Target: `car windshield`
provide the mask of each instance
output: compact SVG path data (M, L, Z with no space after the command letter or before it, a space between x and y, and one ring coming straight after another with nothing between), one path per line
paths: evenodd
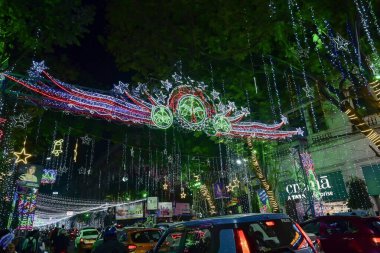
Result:
M290 219L278 219L274 220L262 221L251 223L244 229L245 231L246 241L247 239L251 249L255 249L255 252L276 252L276 250L289 249L300 249L308 247L307 242L299 230L295 225Z
M147 230L143 231L140 231L132 233L131 236L132 241L136 243L146 243L157 242L160 238L161 235L159 231L155 230Z
M98 233L96 230L90 230L88 231L83 231L83 236L92 236L96 235L97 237Z

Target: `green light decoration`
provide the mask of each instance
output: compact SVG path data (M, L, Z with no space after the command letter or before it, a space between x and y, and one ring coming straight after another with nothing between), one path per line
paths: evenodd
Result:
M322 196L320 190L318 188L318 183L313 170L309 170L308 175L308 182L310 191L312 192L314 197L318 200L321 200Z
M185 128L190 129L199 129L203 128L203 124L207 118L205 106L203 102L197 97L193 95L184 95L180 100L177 107L177 111L179 118L183 124Z
M166 129L173 125L173 115L171 111L168 107L160 105L161 106L154 106L151 112L151 119L155 126L161 129Z
M230 122L225 116L221 115L216 115L213 120L213 126L216 132L223 133L229 133L231 129L231 124Z
M373 74L374 79L376 80L380 80L380 57L378 55L374 54L373 53L369 59L368 58L369 66Z

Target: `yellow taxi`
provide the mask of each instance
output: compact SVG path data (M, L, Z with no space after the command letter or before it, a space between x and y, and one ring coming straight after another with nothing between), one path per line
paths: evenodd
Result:
M156 244L160 238L162 234L162 230L155 228L124 228L122 234L118 234L118 239L126 246L127 252L140 253L145 253L150 250L153 249Z

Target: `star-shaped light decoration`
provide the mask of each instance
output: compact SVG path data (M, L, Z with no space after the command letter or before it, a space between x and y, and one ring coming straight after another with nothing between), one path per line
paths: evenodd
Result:
M82 141L83 146L84 145L90 145L92 140L92 138L91 138L86 134L85 136L81 137L80 137Z
M299 127L300 128L296 128L297 134L301 136L305 135L304 134L304 131Z
M146 91L147 89L147 85L144 83L139 82L136 88L135 87L135 92L138 94L140 94Z
M220 94L220 93L213 89L213 92L212 90L211 94L214 100L220 100L219 96Z
M286 116L282 115L281 116L281 120L285 125L288 124L288 118Z
M171 82L168 81L170 80L164 80L166 81L161 81L162 87L163 88L168 92L171 90L172 86L173 86Z
M20 128L24 128L24 130L29 123L30 123L31 119L31 118L28 114L24 113L22 113L17 116L12 116L11 119L11 125L14 127Z
M133 146L130 150L131 157L134 157L134 149Z
M62 145L64 140L62 139L58 140L55 140L53 143L53 149L51 153L55 156L59 156L62 152L63 154Z
M234 179L233 180L234 187L238 187L240 183L240 181L236 178Z
M168 186L167 182L164 182L163 187L164 190L168 190Z
M88 171L87 169L87 175L91 175L92 172L90 168Z
M241 107L241 113L245 114L243 115L246 116L250 114L250 113L249 109L246 107Z
M32 66L28 72L28 75L35 78L40 76L40 75L44 70L49 69L46 66L44 61L39 62L35 61L33 61L32 64Z
M166 95L162 93L164 92L160 91L161 92L156 95L157 99L157 101L161 103L162 104L166 104L166 101L167 95Z
M232 192L233 190L233 186L230 182L226 187L226 191L228 192Z
M126 90L128 90L129 83L128 85L128 83L124 83L120 81L119 81L117 85L115 83L113 90L116 93L120 94L124 94Z
M167 149L166 148L163 150L163 154L166 155L167 155Z
M82 168L81 166L78 170L78 173L81 175L85 175L87 173L87 169L82 166Z
M64 166L62 166L58 168L58 173L62 175L62 174L67 173L68 169L68 167Z
M194 177L196 182L200 182L200 175L195 175L192 177Z
M175 72L172 76L172 77L176 83L182 83L182 76L178 74Z
M198 88L202 89L200 90L204 90L209 86L207 85L203 82L198 82Z
M338 34L334 39L333 37L333 40L335 44L336 49L339 50L349 51L348 48L348 47L350 43L349 41L345 40L342 36Z
M16 155L16 159L15 163L20 163L20 162L24 164L27 164L28 163L27 159L31 157L33 155L26 153L25 147L25 143L23 149L19 152L14 152L15 157Z
M236 107L235 102L228 101L228 105L227 105L229 109L230 110L235 111L236 109Z
M184 192L184 188L181 188L181 194L180 195L181 199L185 199L187 194Z
M222 113L225 113L226 111L226 105L225 105L221 102L219 102L219 104L217 106L218 111Z
M313 89L308 85L305 87L301 89L303 89L305 93L308 98L312 98L314 97L313 93Z

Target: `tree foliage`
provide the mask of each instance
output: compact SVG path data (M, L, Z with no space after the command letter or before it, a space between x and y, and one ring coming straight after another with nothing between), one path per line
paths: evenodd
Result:
M347 183L349 194L348 202L347 206L352 209L369 209L373 207L373 205L371 201L370 200L366 185L364 180L357 177L351 177Z

